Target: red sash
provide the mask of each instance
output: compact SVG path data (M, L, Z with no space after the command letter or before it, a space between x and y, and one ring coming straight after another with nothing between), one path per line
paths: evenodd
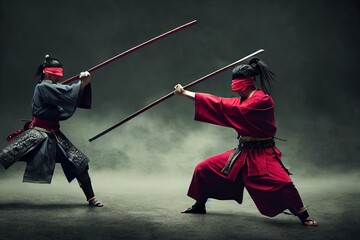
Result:
M33 119L29 126L30 128L37 127L43 128L50 131L59 131L60 128L59 121L52 121L44 120L34 117L33 118Z
M59 131L60 128L59 121L50 121L44 120L34 117L33 116L33 120L31 122L27 122L22 129L20 129L14 132L7 136L6 141L9 142L11 141L17 136L30 128L38 127L43 128L49 131Z

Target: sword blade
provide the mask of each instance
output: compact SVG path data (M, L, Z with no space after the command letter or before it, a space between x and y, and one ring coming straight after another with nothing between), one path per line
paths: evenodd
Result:
M166 95L153 102L141 109L135 112L119 122L111 127L105 130L93 137L88 140L91 142L109 132L116 128L135 117L153 107L158 104L175 95L174 92L171 92ZM222 68L215 71L196 80L185 86L183 87L186 88L195 85L215 75L220 73L233 66L243 61L248 59L257 54L264 51L264 49L261 49L254 52Z
M97 65L87 70L89 72L95 71L96 70L110 63L139 49L156 41L170 35L183 29L191 26L197 23L197 20L194 20L190 22L180 26L160 35L140 44L121 53ZM78 74L60 83L65 84L66 84L78 79L79 79L79 74Z

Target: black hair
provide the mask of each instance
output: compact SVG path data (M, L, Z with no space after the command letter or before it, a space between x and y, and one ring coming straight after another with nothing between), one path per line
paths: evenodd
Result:
M243 64L235 67L232 72L232 79L247 77L251 77L255 78L258 74L260 77L260 82L262 90L267 94L269 94L269 89L272 85L275 80L275 75L263 61L257 58L253 58L249 63L250 64Z
M51 57L47 54L45 57L45 61L41 64L39 65L35 74L35 76L36 76L40 75L40 79L39 82L41 82L44 78L45 76L43 72L43 69L47 67L62 68L62 64L59 59L53 58Z

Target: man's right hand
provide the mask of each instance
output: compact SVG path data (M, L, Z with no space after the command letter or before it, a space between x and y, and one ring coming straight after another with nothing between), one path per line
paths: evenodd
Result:
M195 92L192 92L184 89L184 87L180 84L178 84L174 86L175 91L174 92L175 95L178 95L183 96L189 99L194 100L195 98Z
M81 81L83 86L85 86L89 84L91 79L91 74L87 71L83 72L82 71L79 75L79 77Z
M178 84L174 86L175 91L173 92L177 95L183 95L184 91L185 91L181 84Z

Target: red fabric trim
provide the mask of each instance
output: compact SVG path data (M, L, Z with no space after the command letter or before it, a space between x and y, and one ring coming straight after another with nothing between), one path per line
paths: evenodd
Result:
M16 131L7 136L6 141L8 142L12 141L15 137L25 131L25 129L20 129Z

